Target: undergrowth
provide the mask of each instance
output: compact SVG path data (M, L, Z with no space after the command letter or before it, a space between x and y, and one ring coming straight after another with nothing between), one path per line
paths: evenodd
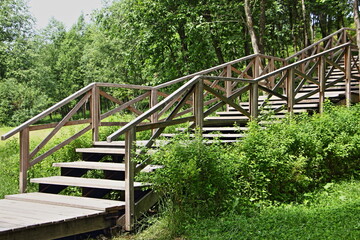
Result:
M336 107L327 104L326 111L321 115L309 116L305 114L294 117L289 117L278 123L269 124L264 130L255 122L251 122L245 138L239 143L229 146L223 146L216 142L211 144L207 143L199 136L191 140L188 134L180 135L169 145L163 148L152 157L153 163L166 166L153 173L140 176L140 180L151 182L155 190L162 195L165 206L161 216L167 225L168 239L186 234L189 228L197 222L206 219L215 219L224 215L231 215L243 217L259 208L269 209L273 206L285 204L299 204L308 202L313 192L318 190L330 183L353 178L358 180L360 165L360 104L350 108ZM153 239L164 239L159 237Z

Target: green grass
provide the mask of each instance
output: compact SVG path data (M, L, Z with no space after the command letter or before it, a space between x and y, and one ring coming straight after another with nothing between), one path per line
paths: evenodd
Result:
M272 206L264 207L250 211L248 210L241 214L229 214L225 216L205 219L194 219L190 220L185 229L185 234L179 237L170 237L169 225L166 218L161 218L152 226L138 235L114 238L114 240L118 240L131 239L135 240L166 239L188 239L195 240L199 239L220 240L232 239L236 240L245 239L343 239L351 240L360 239L360 181L349 181L335 184L327 184L323 190L315 194L308 196L308 200L301 204L285 204L278 206Z

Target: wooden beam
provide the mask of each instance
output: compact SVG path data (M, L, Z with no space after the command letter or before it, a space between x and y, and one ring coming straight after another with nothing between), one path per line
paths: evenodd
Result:
M158 91L157 89L153 89L151 90L150 103L150 108L154 107L158 102ZM150 121L153 123L154 123L158 122L159 116L158 112L154 112L150 117Z
M95 85L92 90L91 103L91 110L92 128L92 140L94 141L98 141L99 137L99 132L100 114L100 101L99 88Z
M319 87L319 112L322 113L323 113L324 109L325 95L325 87L326 81L325 77L326 67L326 61L324 56L321 56L320 58L320 62L318 71Z
M125 225L124 229L127 231L131 231L133 229L135 217L134 215L135 211L134 186L134 179L135 163L132 158L133 158L133 153L135 150L136 133L135 128L131 128L130 130L125 133L125 155L124 159L125 163Z
M19 181L20 193L22 193L26 192L27 186L27 171L29 167L29 142L30 144L29 137L29 128L25 128L20 131L20 172Z
M250 86L250 99L249 97L250 105L250 110L251 118L254 119L258 117L258 96L259 98L258 88L259 86L257 82L255 83L251 83Z
M350 107L351 103L351 46L347 46L344 57L345 63L345 76L346 90L345 94L346 100L346 106L349 107Z
M292 68L288 69L287 87L287 104L288 112L292 113L293 112L294 98L294 70L295 69Z
M226 93L226 97L229 97L232 93L232 82L228 81L225 82ZM231 76L232 78L232 66L230 65L228 65L226 69L226 77L230 78ZM227 103L226 107L227 111L229 111L229 107L230 107Z
M197 127L201 134L201 132L202 132L204 116L203 114L204 110L204 104L203 95L204 85L202 80L201 80L195 85L194 96L194 109L195 123L196 129Z
M49 124L44 124L31 126L29 127L29 131L34 131L41 130L45 129L54 128L59 124L57 123L51 123ZM84 120L79 120L69 121L64 124L64 126L69 126L85 124L91 123L91 119L82 119Z

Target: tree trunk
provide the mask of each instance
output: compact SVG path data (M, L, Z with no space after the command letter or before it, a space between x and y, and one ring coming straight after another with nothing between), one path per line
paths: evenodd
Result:
M259 22L260 26L259 43L259 48L261 53L265 53L265 46L264 37L266 33L265 34L266 28L266 0L261 0L260 3L260 18Z
M354 18L355 23L356 27L356 33L357 45L359 50L358 52L359 60L360 62L360 24L359 11L359 7L358 0L354 0L353 4ZM359 66L359 62L358 63Z
M225 62L221 47L221 43L219 39L216 34L216 30L210 25L210 35L212 42L213 47L215 51L219 64L221 64ZM210 24L213 20L211 14L211 12L207 10L207 11L204 12L203 16Z
M259 42L254 30L253 20L252 18L249 0L245 0L245 4L244 6L246 18L246 22L249 32L251 39L252 46L255 54L256 54L260 53Z
M305 0L301 0L302 6L302 14L304 25L304 48L309 45L310 45L310 40L309 36L310 26L308 15L307 16L306 9Z

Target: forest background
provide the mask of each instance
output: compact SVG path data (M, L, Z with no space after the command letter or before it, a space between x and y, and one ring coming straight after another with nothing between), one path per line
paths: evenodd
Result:
M353 25L353 2L346 0L252 0L237 1L227 0L126 0L116 1L93 13L91 23L86 23L82 15L68 31L62 23L52 18L48 26L40 31L35 31L33 19L24 0L0 0L0 125L12 126L22 122L76 91L91 82L105 82L147 85L156 85L172 79L257 52L280 57L288 56L314 41L327 35L340 28ZM114 95L130 98L131 92L120 92ZM63 108L59 115L65 115L69 109Z

